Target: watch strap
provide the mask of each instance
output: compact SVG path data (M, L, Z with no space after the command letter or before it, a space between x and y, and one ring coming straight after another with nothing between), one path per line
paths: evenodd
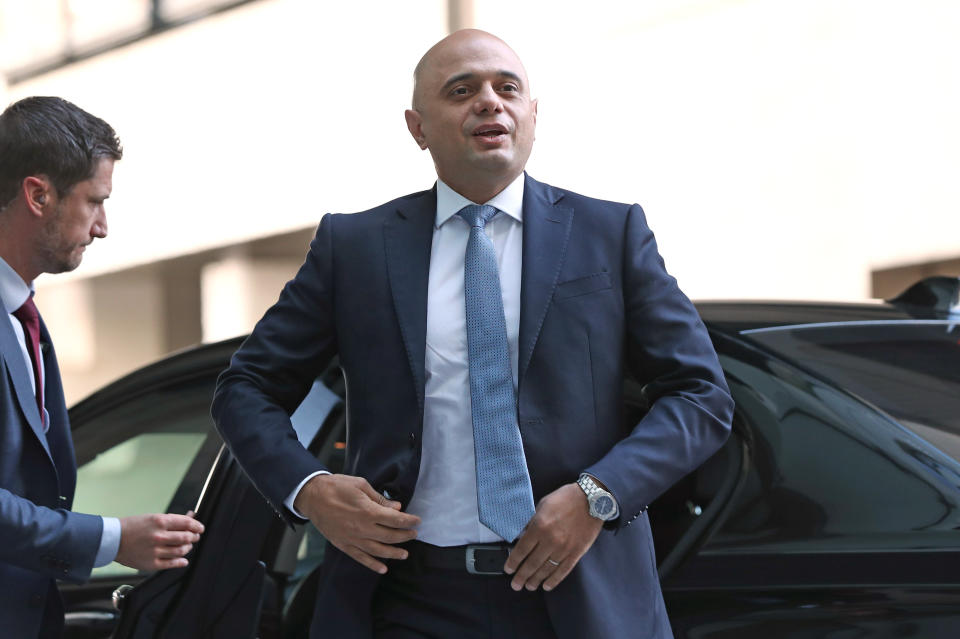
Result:
M591 516L605 521L609 521L619 516L619 506L613 495L608 491L599 486L592 476L586 473L581 473L577 481L578 486L583 490L588 500L588 504ZM613 502L614 506L612 513L608 516L601 515L595 511L594 504L595 500L603 496L607 497Z

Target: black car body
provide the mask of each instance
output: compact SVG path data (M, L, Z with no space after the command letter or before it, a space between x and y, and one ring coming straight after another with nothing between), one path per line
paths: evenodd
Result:
M677 638L960 637L960 316L957 312L957 279L923 283L890 304L704 302L697 306L712 336L737 405L732 436L719 452L649 506L663 589ZM70 411L81 472L78 495L85 491L85 468L140 437L143 462L129 461L117 493L133 487L131 504L143 504L145 487L165 482L158 508L181 512L194 507L208 529L186 568L148 576L118 572L96 575L87 585L61 587L68 604L68 636L129 638L306 637L325 542L312 526L288 528L253 489L215 433L207 411L215 379L241 341L233 340L180 353L128 376L84 400ZM318 381L294 418L300 439L333 470L342 462L345 432L340 371L333 365ZM180 460L162 481L133 479L161 449ZM626 379L625 423L636 423L645 409L643 389ZM112 591L122 584L132 584L119 619L110 602Z

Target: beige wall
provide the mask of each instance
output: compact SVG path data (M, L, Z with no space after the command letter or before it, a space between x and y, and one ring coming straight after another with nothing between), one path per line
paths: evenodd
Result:
M125 158L115 167L114 194L109 203L111 238L90 250L77 278L316 224L323 212L359 210L413 189L428 187L433 179L430 162L419 155L404 126L403 111L409 102L412 69L425 46L445 34L446 14L444 0L418 0L416 16L407 3L378 0L371 2L320 2L313 0L261 0L13 86L8 99L37 94L62 95L112 123L125 145Z
M697 298L732 297L846 299L870 296L870 272L875 268L960 255L960 79L960 4L952 0L655 0L640 2L554 0L551 4L488 0L477 3L477 23L503 34L525 58L541 103L537 145L529 168L534 174L585 193L644 204L668 265L688 293Z
M401 116L409 101L411 69L426 48L445 33L449 19L475 23L508 39L527 63L539 104L538 138L529 167L535 177L591 195L643 203L669 268L691 296L846 299L870 296L872 271L960 257L960 37L960 4L949 0L650 0L644 2L479 0L455 2L453 15L444 0L341 2L262 0L17 85L0 89L4 102L32 94L61 94L113 123L124 141L126 156L117 166L108 240L96 242L76 273L40 280L41 309L54 325L59 352L67 356L72 397L175 347L248 329L301 259L318 218L326 211L356 211L433 183L431 159L410 141ZM298 239L280 251L250 252L251 245L277 234Z

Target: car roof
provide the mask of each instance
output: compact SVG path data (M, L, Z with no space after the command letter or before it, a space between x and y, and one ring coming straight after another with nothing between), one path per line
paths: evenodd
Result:
M115 402L124 400L145 392L174 380L197 378L202 380L215 378L226 366L231 356L241 344L245 336L240 336L213 343L191 346L161 358L118 379L102 387L70 407L70 420L86 421Z
M732 333L783 326L875 322L905 322L931 320L960 322L960 278L944 276L932 276L915 283L895 298L858 303L798 301L705 301L695 304L702 318L711 330Z
M920 319L945 319L947 315L926 309L912 309L880 301L859 303L784 301L717 301L697 301L696 307L705 323L712 329L732 333L739 333L746 330L796 325L828 323L846 323L870 321L908 321Z

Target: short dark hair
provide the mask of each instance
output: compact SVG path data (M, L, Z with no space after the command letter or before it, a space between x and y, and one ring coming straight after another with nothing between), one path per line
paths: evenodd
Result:
M59 197L64 197L74 185L93 176L99 159L108 157L118 161L122 156L122 147L114 130L108 123L90 114L68 101L57 97L28 97L12 104L0 115L0 211L16 197L24 178L43 174L51 181Z

